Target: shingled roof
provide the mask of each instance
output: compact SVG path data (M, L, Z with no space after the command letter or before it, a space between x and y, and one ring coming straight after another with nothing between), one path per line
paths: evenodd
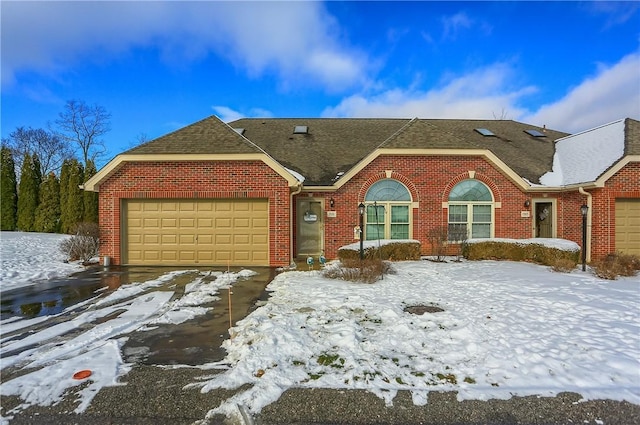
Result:
M245 118L229 123L231 127L245 130L243 134L267 152L283 165L305 176L305 186L332 185L337 174L346 172L377 148L398 149L462 149L489 150L521 176L537 184L539 177L552 168L554 149L553 141L568 134L509 120L403 119L253 119ZM308 134L294 134L294 126L307 126ZM475 128L487 128L494 136L482 136ZM532 128L544 136L534 137L524 131Z
M376 149L446 149L489 150L519 175L534 183L538 183L540 176L552 169L554 141L568 134L509 120L424 119L334 118L244 118L225 124L216 117L212 116L129 150L124 154L236 154L265 153L283 166L300 174L305 177L305 186L331 186L338 176L347 172ZM494 134L489 136L478 133L477 128L485 128ZM530 129L538 130L539 136L535 137L526 133ZM637 122L629 131L637 131ZM293 132L297 125L301 131ZM640 147L629 145L636 151Z
M260 148L239 134L215 116L211 116L202 120L138 146L124 153L129 154L231 154L263 153Z
M332 185L338 173L345 173L373 151L387 139L409 123L410 119L334 119L312 118L294 119L242 119L229 123L231 127L244 130L244 136L258 145L282 165L299 173L305 177L305 186ZM294 134L295 126L307 126L308 132Z

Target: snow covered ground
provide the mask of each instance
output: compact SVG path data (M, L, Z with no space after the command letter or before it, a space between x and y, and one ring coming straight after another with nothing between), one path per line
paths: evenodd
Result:
M459 399L509 398L515 395L552 395L566 391L578 392L586 399L614 399L640 404L640 276L606 282L588 272L556 273L543 266L523 263L486 261L437 263L429 261L394 262L396 272L373 284L351 283L323 278L320 271L292 271L279 274L269 286L271 299L230 330L234 337L223 344L229 353L224 361L200 367L223 369L221 374L192 384L193 389L238 388L245 384L251 385L218 406L212 406L211 413L237 414L239 404L255 413L278 398L291 387L354 388L370 390L391 404L398 390L410 390L416 404L426 403L430 391L457 390ZM172 271L154 280L126 285L106 297L100 295L68 310L73 320L43 327L36 326L45 318L7 320L0 322L2 367L36 367L35 371L1 384L0 393L20 395L29 404L50 404L58 402L64 391L83 382L71 378L77 370L92 368L91 383L77 394L81 403L76 411L82 412L102 386L116 385L133 365L124 364L119 350L128 332L143 332L158 323L178 324L202 313L200 305L247 272L219 275L214 280L204 272ZM193 279L182 298L172 300L173 292L157 288L181 273L190 273ZM28 264L32 274L58 260L53 257L29 264L15 257L3 263L3 289L6 276L21 276L21 272L5 270L7 264ZM60 337L72 328L80 328L89 323L99 323L60 345ZM440 307L443 311L416 315L404 310L412 306ZM21 340L13 337L33 325L36 330ZM112 316L117 310L122 314L101 324L97 319ZM9 254L18 258L21 250Z
M59 250L59 246L62 241L70 237L69 235L22 232L0 232L0 292L25 286L33 285L48 279L67 276L73 273L81 271L85 268L77 263L64 263L65 255Z

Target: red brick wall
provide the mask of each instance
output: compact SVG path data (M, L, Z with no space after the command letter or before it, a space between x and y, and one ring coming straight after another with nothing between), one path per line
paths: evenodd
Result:
M448 210L442 208L442 203L448 200L449 191L457 183L469 177L469 171L475 171L475 178L486 184L492 191L496 202L501 202L501 208L495 209L495 237L526 238L532 237L532 218L521 218L521 211L525 210L524 202L532 197L522 192L519 188L498 171L485 159L478 157L439 156L434 157L385 156L376 159L336 192L328 193L311 193L316 197L325 198L325 206L329 209L329 201L333 196L337 218L325 218L325 255L329 258L336 258L339 247L355 242L353 229L359 222L357 206L363 200L367 190L376 181L386 178L386 170L393 171L392 178L399 180L407 186L414 202L419 202L419 208L413 210L413 238L419 240L423 246L423 254L430 254L427 238L429 231L435 227L446 226L448 222ZM306 192L300 196L307 196Z
M290 201L289 188L285 180L269 167L260 161L208 161L161 162L126 163L99 187L101 254L111 256L113 265L121 264L121 210L122 200L140 198L159 199L174 198L178 199L237 198L260 198L269 200L270 250L270 265L275 266L285 266L289 264L289 219Z

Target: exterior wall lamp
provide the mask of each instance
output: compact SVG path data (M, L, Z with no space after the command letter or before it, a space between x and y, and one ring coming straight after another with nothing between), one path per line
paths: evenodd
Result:
M589 207L585 203L580 207L582 218L582 271L586 271L586 250L587 228L587 215Z
M333 208L334 208L335 204L335 201L333 197L331 197L329 201L330 207Z
M361 202L358 206L359 217L360 237L360 260L364 260L364 248L363 244L364 234L364 219L365 205Z
M525 208L529 208L530 204L530 200L526 199L528 200L525 200L524 205Z

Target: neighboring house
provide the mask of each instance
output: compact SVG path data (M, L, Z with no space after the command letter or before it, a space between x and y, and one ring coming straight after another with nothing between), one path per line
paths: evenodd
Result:
M226 124L212 116L118 155L85 184L85 190L99 191L102 256L109 256L113 264L287 266L294 259L321 255L334 259L340 247L359 240L359 204L364 203L364 239L415 239L421 241L423 254L430 255L429 235L438 230L453 242L462 231L469 238L565 238L582 245L582 205L588 205L587 259L598 258L617 250L640 255L640 122L628 118L574 135L509 120L418 119L242 119Z

